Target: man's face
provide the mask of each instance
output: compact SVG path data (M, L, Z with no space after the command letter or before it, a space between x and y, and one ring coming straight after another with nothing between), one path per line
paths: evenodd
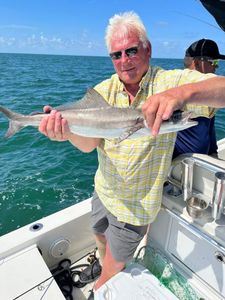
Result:
M143 76L147 71L149 66L149 60L151 56L151 48L150 44L144 49L143 46L138 37L133 35L134 36L128 36L125 38L116 38L112 39L111 46L112 61L116 72L121 80L126 84L138 84L141 80Z

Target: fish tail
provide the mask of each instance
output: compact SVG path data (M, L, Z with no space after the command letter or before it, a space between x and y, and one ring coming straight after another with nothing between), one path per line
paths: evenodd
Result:
M20 131L21 129L25 127L25 125L21 122L17 121L24 115L17 113L16 113L2 106L0 106L0 112L2 112L9 120L9 127L5 135L6 138L10 138L11 137L16 133Z
M9 123L9 127L5 135L6 138L10 138L11 137L25 127L25 126L16 121L10 120Z

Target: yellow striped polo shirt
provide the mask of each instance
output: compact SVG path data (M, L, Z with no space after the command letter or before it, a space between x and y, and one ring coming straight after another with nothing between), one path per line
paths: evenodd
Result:
M160 134L156 137L150 136L132 139L126 139L114 147L115 141L103 139L97 149L99 165L95 177L95 188L101 201L108 210L120 221L135 225L144 225L153 222L160 208L162 196L163 185L170 166L176 135L176 133ZM184 70L172 70L168 71L155 67L149 67L148 71L141 81L139 90L131 106L140 108L149 96L186 83L195 82L215 76L211 74L203 74L196 71ZM105 99L110 105L118 107L129 107L129 102L128 96L124 89L123 83L119 79L117 74L113 74L111 78L101 83L94 87ZM206 106L187 105L185 109L195 111L195 117L200 116L211 117L215 114L215 110Z

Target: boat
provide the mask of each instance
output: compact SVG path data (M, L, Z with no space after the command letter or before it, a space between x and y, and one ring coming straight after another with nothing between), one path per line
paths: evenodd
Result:
M159 214L140 244L131 263L126 268L103 285L95 294L95 300L198 300L225 300L225 138L218 141L218 158L200 154L189 154L181 155L172 161L171 167L164 188L161 208ZM0 237L0 300L86 300L96 278L85 283L80 278L82 272L89 266L93 266L99 258L90 225L91 197L81 202L15 230ZM202 4L215 19L223 31L225 30L224 18L225 0L200 0Z
M218 142L218 158L200 154L189 154L181 155L172 161L171 167L164 188L161 210L156 220L151 226L136 252L134 259L123 271L116 275L100 288L94 299L114 299L118 300L133 299L186 299L225 300L225 138ZM98 258L90 225L91 197L81 202L15 230L0 237L0 300L33 300L40 299L57 300L70 299L83 300L87 298L93 283L83 284L79 280L79 274L89 265ZM60 275L64 274L68 281L72 282L71 295L66 294L71 285L60 287ZM170 290L173 285L178 291L182 288L183 296L179 297ZM196 294L196 298L185 298L184 292L191 291ZM146 265L149 261L152 268L153 259L158 269L156 273ZM162 273L157 277L157 273L161 269ZM183 281L183 286L177 285Z

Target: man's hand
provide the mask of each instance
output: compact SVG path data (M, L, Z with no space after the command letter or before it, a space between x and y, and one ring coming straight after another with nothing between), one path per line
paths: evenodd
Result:
M158 134L161 124L163 121L169 119L172 114L175 110L183 108L184 102L177 97L176 88L157 94L149 97L143 105L142 107L142 111L143 113L148 126L152 131L152 135L155 136Z
M54 110L49 106L45 106L44 108L44 112L49 113L47 112L51 112L43 118L39 126L39 131L50 139L52 140L59 141L67 141L69 138L71 134L68 124L66 120L62 118L61 113Z

